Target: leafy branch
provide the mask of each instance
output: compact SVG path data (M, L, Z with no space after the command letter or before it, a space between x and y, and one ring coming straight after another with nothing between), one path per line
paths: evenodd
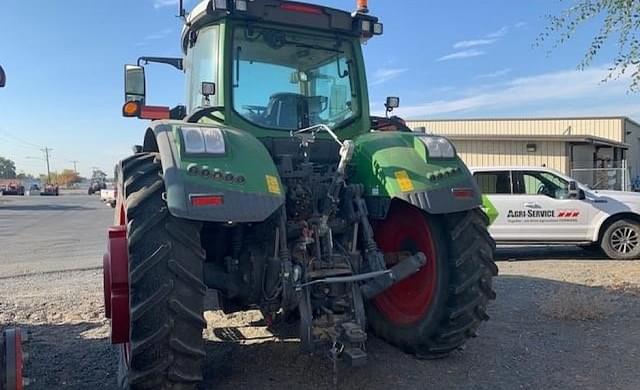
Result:
M602 24L577 68L583 70L591 65L597 55L608 42L617 38L617 53L609 69L609 74L603 81L617 79L629 73L631 81L630 90L634 92L640 92L640 38L638 34L640 30L640 0L578 0L575 4L558 15L547 15L549 24L538 37L534 46L542 46L555 37L550 51L554 50L574 37L579 27L595 20L602 20Z

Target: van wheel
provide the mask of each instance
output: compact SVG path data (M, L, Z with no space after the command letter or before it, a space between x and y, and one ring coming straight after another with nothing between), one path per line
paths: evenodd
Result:
M637 222L625 219L622 219L611 224L604 233L601 240L601 248L609 258L617 260L626 260L637 259L640 255L640 226Z

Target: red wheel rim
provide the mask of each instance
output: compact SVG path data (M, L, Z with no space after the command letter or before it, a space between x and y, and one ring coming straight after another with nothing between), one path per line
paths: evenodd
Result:
M117 195L117 206L116 210L118 210L115 217L118 225L123 226L127 226L128 220L126 214L126 210L123 199ZM130 369L130 360L131 362L130 347L131 349L130 341L127 341L121 345L121 352L123 355L123 359L127 369ZM127 327L127 331L130 331L129 327ZM130 340L129 338L126 340Z
M437 277L436 254L431 230L422 211L408 204L399 202L393 204L386 218L375 226L375 238L382 252L391 252L408 251L413 253L423 252L427 258L427 262L419 272L393 286L374 298L374 303L383 316L395 325L408 325L416 322L423 318L431 306L433 301L437 285Z

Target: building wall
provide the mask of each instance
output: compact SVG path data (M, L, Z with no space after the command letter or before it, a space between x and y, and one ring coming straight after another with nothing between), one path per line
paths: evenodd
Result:
M625 142L630 146L627 152L627 156L628 167L630 174L630 180L634 180L638 176L640 176L640 126L637 124L628 120L624 119L625 137L626 137Z
M518 135L522 136L551 135L555 136L570 135L588 135L607 139L619 142L624 142L624 120L620 118L595 118L569 119L514 119L448 120L406 121L409 128L425 127L428 132L446 135ZM627 120L627 124L632 123Z
M566 142L559 142L539 141L535 142L531 141L527 142L521 141L490 141L452 140L455 146L457 151L466 164L471 167L500 166L542 166L543 164L566 174L570 173ZM526 145L533 142L536 146L536 152L528 152Z

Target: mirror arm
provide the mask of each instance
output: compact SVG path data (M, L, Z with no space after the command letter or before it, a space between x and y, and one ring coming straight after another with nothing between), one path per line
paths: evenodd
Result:
M166 64L171 66L179 70L184 70L183 61L181 58L159 57L147 57L143 56L138 58L137 63L138 66L142 66L142 64L155 63Z

